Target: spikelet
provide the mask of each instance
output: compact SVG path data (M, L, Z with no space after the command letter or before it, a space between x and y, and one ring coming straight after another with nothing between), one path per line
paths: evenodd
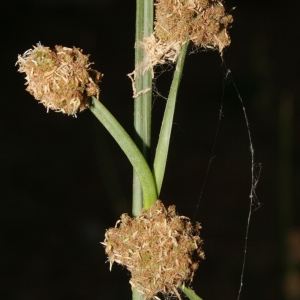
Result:
M157 64L163 64L169 62L174 63L177 59L181 46L190 40L195 46L200 48L218 50L221 54L225 47L229 46L231 41L227 29L229 24L233 22L233 16L226 13L223 4L223 0L157 0L155 6L155 26L153 35L147 37L141 42L147 54L146 58L142 65L143 70L151 68Z
M86 109L89 105L88 97L93 96L99 97L100 90L98 83L101 79L103 75L97 71L90 68L89 55L82 54L82 50L74 47L70 48L60 46L56 46L53 51L48 47L38 44L32 48L26 51L23 55L19 55L17 63L19 66L19 72L26 73L26 85L28 85L26 89L37 100L47 108L47 112L51 109L69 115L73 115Z
M131 274L130 284L134 287L143 295L144 299L149 298L155 298L156 293L162 293L166 295L174 294L178 296L177 288L185 282L193 279L194 273L198 267L200 261L204 259L204 253L202 250L202 241L199 235L199 231L201 227L199 223L192 224L188 217L176 215L175 206L170 206L167 210L164 206L162 202L158 200L148 210L144 210L141 215L135 218L131 218L127 214L123 214L117 223L115 228L111 228L106 231L104 244L111 268L113 263L116 262L127 267Z

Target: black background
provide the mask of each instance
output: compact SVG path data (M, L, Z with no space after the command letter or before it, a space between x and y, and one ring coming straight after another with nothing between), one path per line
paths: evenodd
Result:
M0 137L0 178L1 222L0 233L1 299L24 300L57 299L91 300L102 299L131 299L128 270L114 264L111 273L101 244L106 228L112 227L123 212L130 213L132 169L122 152L88 109L74 118L53 112L48 112L25 91L23 74L17 73L16 58L38 42L50 47L57 45L81 47L95 64L94 68L105 74L101 87L101 100L132 136L133 105L131 83L126 74L134 70L135 1L115 0L64 1L52 0L7 1L1 4L1 82ZM224 52L224 58L243 99L249 119L256 161L262 163L262 170L257 192L261 207L253 213L250 226L244 281L241 299L284 299L281 291L283 275L279 218L278 121L280 102L293 99L293 133L291 197L283 200L292 203L292 216L287 222L293 226L299 226L299 150L299 40L298 1L275 2L271 1L236 1L226 1L227 8L237 6L233 13L235 21L230 32L233 44ZM251 160L247 130L242 107L233 86L229 83L224 94L224 115L219 128L214 155L203 194L195 218L201 222L206 258L198 270L192 286L203 299L236 299L239 289L249 204L251 181ZM225 72L218 52L201 52L187 57L176 110L170 153L161 198L167 205L175 204L180 214L193 217L204 180L218 123ZM155 148L165 100L157 96L153 102L153 147ZM165 72L156 81L157 90L166 97L173 72Z

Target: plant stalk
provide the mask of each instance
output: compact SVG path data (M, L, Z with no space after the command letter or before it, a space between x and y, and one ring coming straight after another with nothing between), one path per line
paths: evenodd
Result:
M135 53L135 81L136 93L140 93L140 95L134 99L134 123L135 135L134 139L136 144L144 156L147 162L149 163L151 142L151 111L152 93L151 89L152 85L152 75L151 70L143 71L143 65L145 54L144 50L140 42L143 41L144 37L151 35L153 31L153 0L137 0L136 13L136 30ZM143 203L143 192L140 181L135 171L133 172L133 203L132 210L133 216L138 216L140 213L142 208L148 208L149 206L145 200ZM148 90L150 91L142 92Z
M150 70L143 72L142 64L144 60L145 54L140 42L143 41L144 37L152 34L153 30L153 9L154 7L153 0L136 0L136 27L135 50L135 85L137 94L150 88L149 92L142 93L134 99L134 121L135 137L134 139L138 147L144 156L146 161L149 163L150 158L151 136L151 123L152 81L151 72ZM132 215L137 216L141 213L142 207L146 208L153 203L146 203L146 198L142 190L140 178L134 169L133 174ZM141 294L133 287L132 298L134 300L141 300L142 298ZM154 198L153 204L156 200Z
M182 290L190 300L204 300L198 296L194 291L184 286L179 287L182 289Z
M166 164L168 153L170 141L171 132L173 123L174 114L178 92L179 87L181 79L187 50L189 43L190 42L186 42L182 47L179 54L176 67L167 102L165 110L161 128L158 142L156 150L153 168L153 173L156 184L158 197L160 193L165 172Z
M144 201L146 205L150 207L152 203L156 202L157 197L155 184L153 176L151 171L144 157L137 147L136 145L124 129L108 110L107 110L103 104L94 97L91 97L91 102L90 109L92 112L108 131L119 145L131 163L141 183L142 188L144 197Z

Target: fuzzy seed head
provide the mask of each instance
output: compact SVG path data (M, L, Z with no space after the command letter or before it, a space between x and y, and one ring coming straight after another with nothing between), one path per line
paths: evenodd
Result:
M100 89L97 84L101 79L103 75L97 71L90 68L89 55L82 54L82 50L74 47L70 48L56 45L53 51L39 44L31 49L27 50L23 55L19 55L17 63L19 66L19 72L26 74L26 85L28 85L26 89L37 100L47 108L47 112L50 109L70 115L73 115L86 109L89 105L88 97L93 96L99 97Z
M218 50L221 54L225 47L229 46L231 41L227 30L228 26L234 21L232 15L226 13L223 4L223 0L156 0L155 7L155 26L153 35L145 38L141 43L147 54L147 59L143 63L144 70L151 68L157 64L163 64L169 62L174 63L177 59L181 46L190 40L195 46L200 48Z
M202 250L202 241L198 234L201 227L199 223L193 225L187 217L176 215L175 206L170 206L167 210L159 200L147 210L144 210L141 215L135 218L131 218L127 214L123 214L117 223L115 228L111 228L106 231L104 243L106 252L111 265L116 262L127 267L131 274L130 284L134 287L142 294L144 298L154 298L157 293L163 293L164 295L173 294L178 295L177 288L187 280L192 280L200 261L204 259L204 253Z
M155 34L158 39L165 43L169 43L175 41L179 41L183 42L189 38L196 46L200 46L204 48L217 48L221 53L224 47L230 45L230 38L226 32L228 24L233 22L232 16L225 13L225 10L221 0L157 0L156 11Z

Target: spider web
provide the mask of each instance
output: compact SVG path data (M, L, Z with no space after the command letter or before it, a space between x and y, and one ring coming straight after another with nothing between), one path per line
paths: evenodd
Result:
M245 105L239 91L233 78L231 71L227 66L223 57L224 56L220 56L225 73L224 72L222 95L217 125L210 156L205 174L194 214L192 219L194 222L199 207L208 178L209 172L215 155L215 151L219 130L223 116L224 102L226 87L232 84L242 109L248 136L249 149L251 161L250 167L251 175L251 182L249 198L249 207L246 226L244 242L244 250L241 270L239 290L238 291L237 300L239 300L242 292L246 262L248 243L248 239L252 213L260 207L260 203L257 197L256 192L257 185L259 181L260 173L262 168L260 163L255 162L254 153L254 149L250 127ZM173 63L162 65L155 67L155 75L153 79L152 89L153 95L153 107L157 98L162 98L167 100L167 96L162 95L157 89L156 84L157 79L164 73L173 69ZM202 51L206 52L208 50L199 50L199 47L196 47L191 50L190 54Z
M194 220L196 216L202 197L207 181L210 168L213 160L215 156L215 149L220 126L222 120L223 114L224 102L224 98L226 87L230 84L232 84L242 108L246 127L248 135L249 148L251 159L251 163L250 167L251 173L251 185L249 197L250 198L246 229L245 233L244 250L240 280L240 284L237 297L237 300L241 299L240 298L243 285L244 275L246 262L250 224L252 213L260 207L260 203L257 197L256 193L257 183L258 185L261 169L262 167L260 163L255 162L254 154L254 150L251 133L250 126L245 106L243 100L232 76L231 71L227 66L223 57L221 55L222 64L225 70L225 75L223 80L223 84L222 97L219 112L219 116L216 130L214 138L209 161L207 167L199 197L197 202L195 211L192 220Z
M238 293L237 300L239 300L241 293L243 285L243 280L246 262L248 239L250 224L252 213L254 211L260 207L260 203L257 197L256 193L257 183L258 185L261 169L261 164L255 162L254 155L254 150L251 133L248 118L243 100L236 85L231 73L230 69L227 68L224 58L220 57L222 58L222 62L225 68L226 72L225 79L230 81L232 83L242 107L248 135L249 147L251 158L251 185L249 198L250 198L249 204L249 208L247 222L245 237L244 247L244 251L240 281L240 285ZM223 86L223 98L224 96L225 86Z

